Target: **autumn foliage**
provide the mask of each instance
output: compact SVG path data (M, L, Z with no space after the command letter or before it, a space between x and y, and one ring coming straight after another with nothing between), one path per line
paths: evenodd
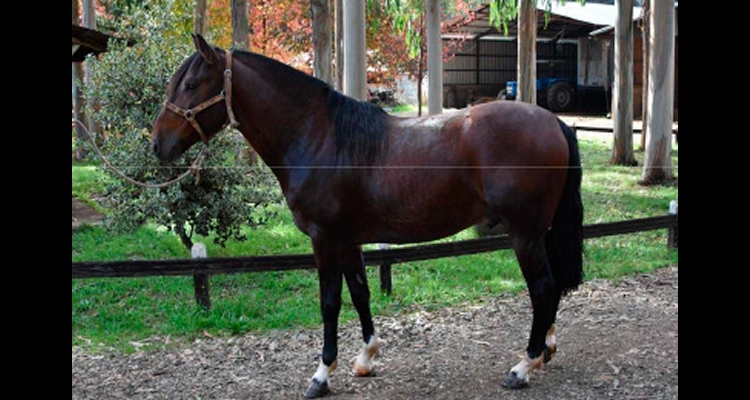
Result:
M252 0L248 10L248 20L250 31L250 50L262 54L270 56L305 72L312 73L312 28L309 1L287 0ZM394 33L391 23L387 20L381 20L376 25L371 19L383 17L369 13L367 35L369 78L371 82L391 82L398 75L404 73L416 73L416 63L410 60L402 37ZM223 47L229 47L231 43L231 27L230 0L214 0L209 3L209 37L212 42ZM331 25L334 26L334 16L332 7Z
M422 20L419 16L423 8L423 0L406 0L398 2L386 0L367 0L367 48L368 82L378 84L391 84L399 75L417 76L419 64L419 36L423 31ZM276 59L308 73L312 73L312 21L309 1L291 0L248 0L248 17L250 50ZM232 47L231 0L207 0L208 18L206 36L210 42L224 48ZM187 10L195 6L193 0L161 0L145 1L121 0L98 0L97 21L109 20L125 14L125 8L146 8L150 5L165 5L170 2L172 8ZM443 24L462 16L471 18L471 9L481 2L477 0L443 0L441 4L443 13ZM191 28L191 21L183 21L172 30L183 31L186 38ZM335 1L331 0L331 27L335 26ZM396 3L400 9L396 13L392 7Z

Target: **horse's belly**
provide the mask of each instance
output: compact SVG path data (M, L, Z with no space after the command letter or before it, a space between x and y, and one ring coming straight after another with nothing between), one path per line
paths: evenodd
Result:
M440 239L457 233L465 229L478 223L482 218L473 214L463 218L459 218L448 221L445 220L442 215L434 215L432 220L428 219L423 220L410 225L403 225L403 221L387 224L383 224L360 240L361 243L389 243L398 244L424 242Z
M365 225L357 228L359 241L363 243L372 242L405 243L434 240L454 234L482 220L486 213L485 205L469 176L461 172L447 169L399 171L389 179L381 180L379 185L375 188L368 204L362 205Z

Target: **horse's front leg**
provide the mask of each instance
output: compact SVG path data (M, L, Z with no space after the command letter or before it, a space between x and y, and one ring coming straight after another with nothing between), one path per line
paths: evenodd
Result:
M360 319L362 330L362 336L364 343L362 350L354 362L353 369L355 376L374 376L374 368L373 359L384 342L376 337L370 307L370 294L364 262L360 246L357 246L350 250L351 263L347 263L344 273L351 297L353 303L358 313Z
M324 326L324 343L320 362L317 370L313 376L312 381L305 394L306 398L315 398L325 396L329 391L329 375L336 369L338 352L337 339L338 320L341 304L342 279L344 267L339 256L340 252L336 245L322 240L313 240L313 246L318 270L321 314Z

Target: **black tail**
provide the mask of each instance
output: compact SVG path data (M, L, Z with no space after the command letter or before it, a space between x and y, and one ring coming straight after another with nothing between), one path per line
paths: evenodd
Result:
M583 276L582 262L583 242L583 208L580 191L582 173L576 133L562 121L558 120L568 143L569 153L568 173L563 193L552 222L552 226L546 235L546 251L555 281L558 287L564 294L574 289L581 283Z

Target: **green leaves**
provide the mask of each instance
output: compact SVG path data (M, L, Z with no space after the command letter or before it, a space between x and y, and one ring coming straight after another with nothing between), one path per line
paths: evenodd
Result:
M423 17L424 4L423 0L384 0L382 3L382 8L385 16L389 16L392 20L394 29L396 33L404 35L405 42L410 58L417 58L420 52L422 31L423 29Z
M519 0L495 0L490 2L490 9L489 22L498 29L502 27L505 35L507 36L508 32L508 22L516 19L518 14Z
M193 50L188 32L178 35L172 30L152 29L155 25L177 27L189 10L135 7L132 15L124 19L132 22L129 29L142 35L133 47L117 41L110 43L109 51L96 58L88 58L91 82L85 88L85 94L97 103L96 109L88 111L102 127L99 139L104 154L114 166L133 179L144 182L159 183L171 180L184 173L195 159L200 146L195 146L172 165L161 165L151 151L149 132L162 106L168 81L176 69ZM232 131L219 132L212 141L200 171L200 180L193 175L178 183L161 189L147 189L125 182L107 169L111 176L104 190L107 199L108 215L104 223L115 232L132 232L146 222L152 221L176 233L188 248L194 233L204 235L215 234L214 241L223 246L227 240L245 240L240 227L263 223L267 217L265 213L254 213L269 203L280 199L280 192L271 171L257 163L251 165L244 153L247 146L239 133Z
M490 24L499 30L502 26L503 31L506 36L508 35L508 22L515 20L518 15L518 11L520 4L520 0L493 0L489 2L490 9L489 20ZM532 0L537 5L542 5L545 11L545 27L549 20L549 19L553 1L559 4L563 5L568 1L564 0ZM577 0L580 4L585 4L585 0Z

